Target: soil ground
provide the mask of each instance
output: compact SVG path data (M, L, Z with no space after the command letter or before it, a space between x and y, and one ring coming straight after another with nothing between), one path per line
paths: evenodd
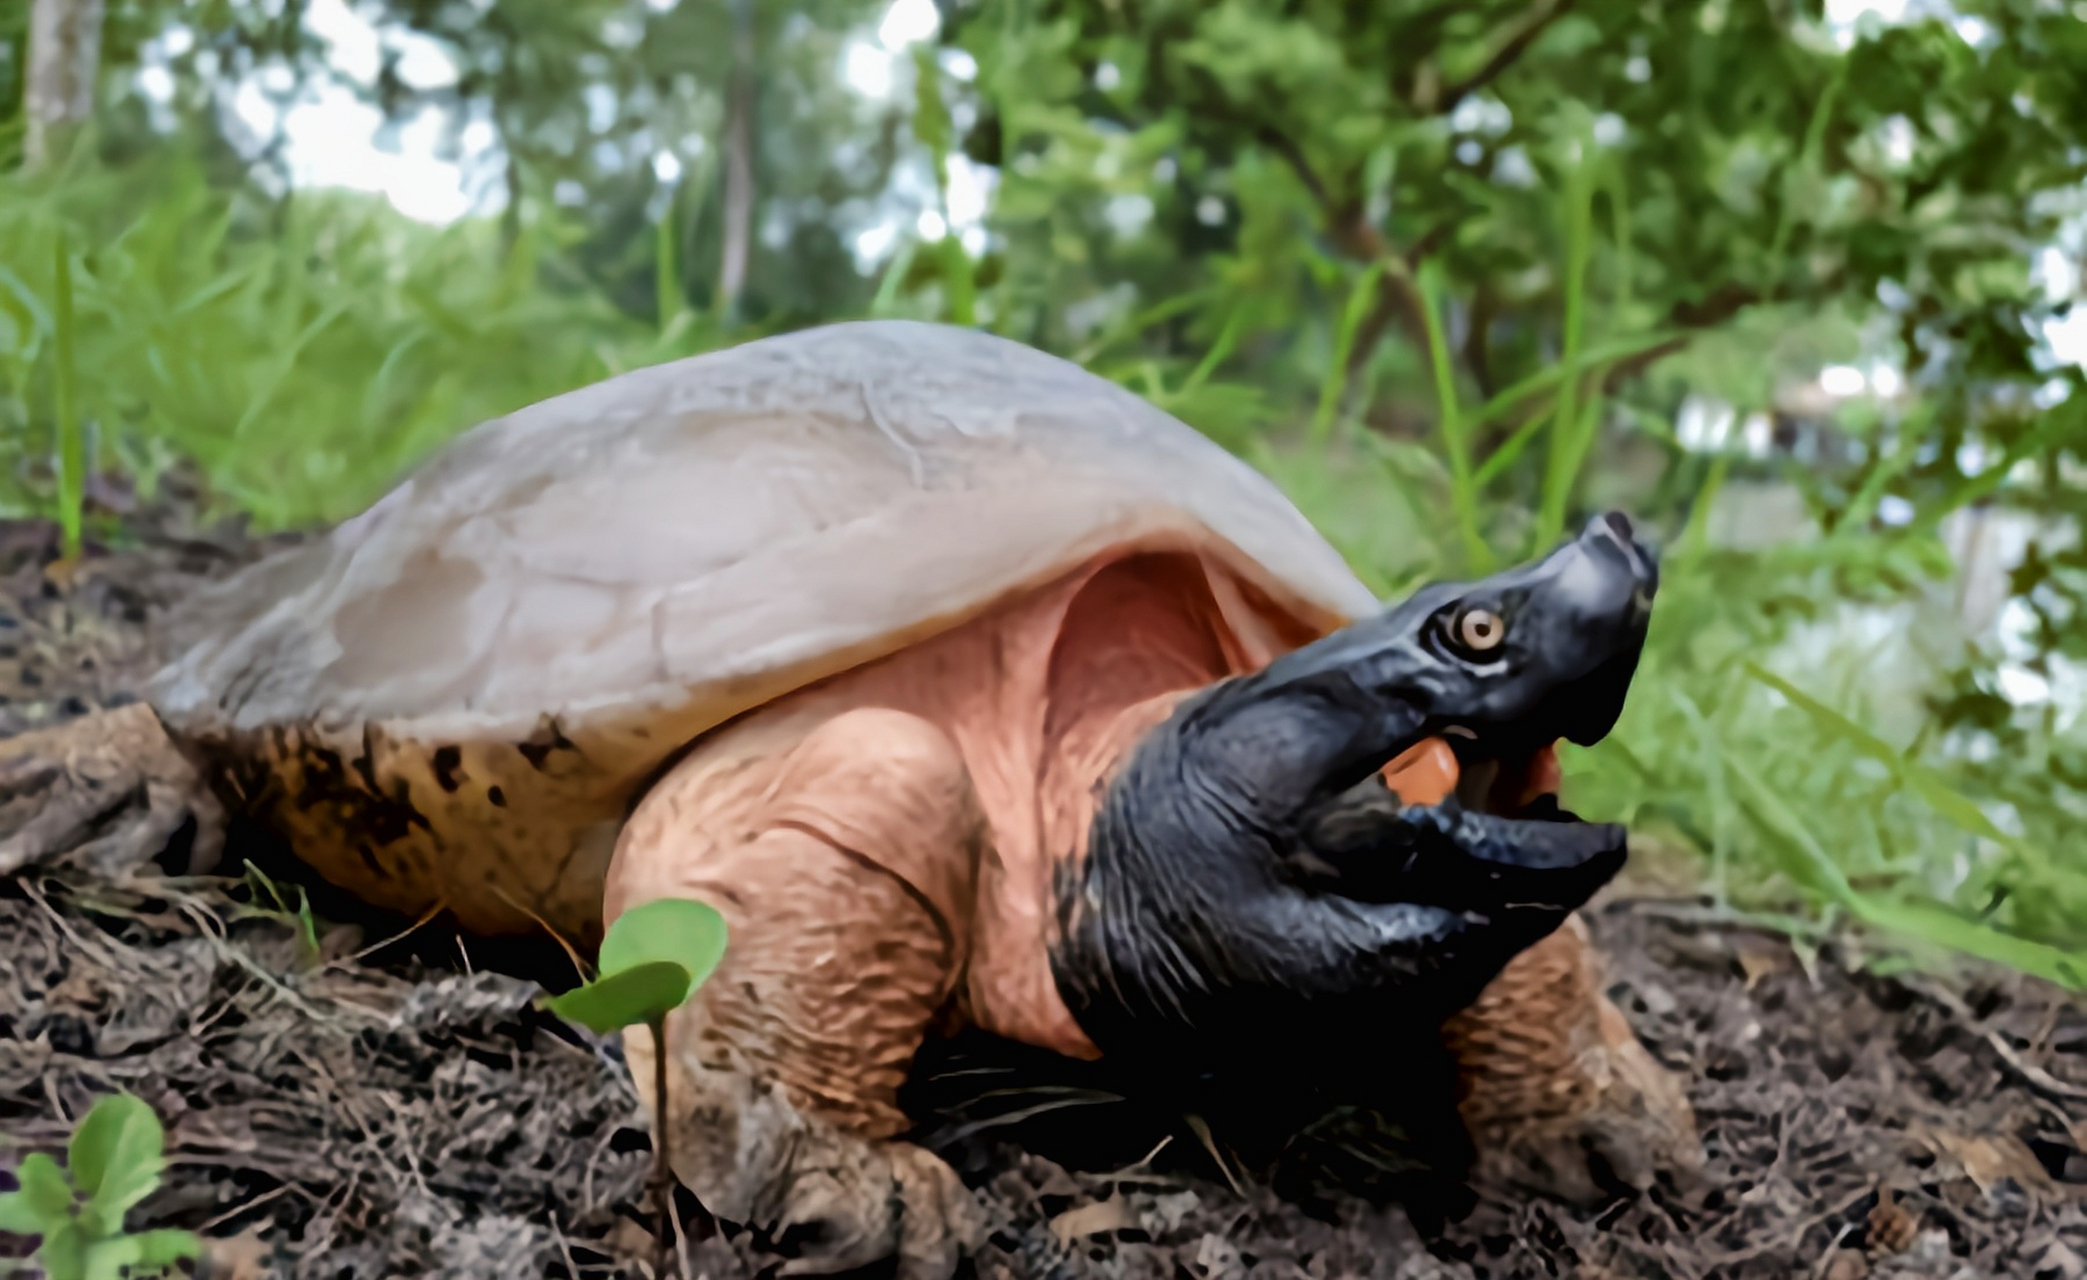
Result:
M1102 1109L1116 1138L1161 1147L1112 1166L1067 1168L1040 1155L1080 1108L977 1129L980 1115L1032 1113L1067 1093L980 1094L935 1117L938 1141L979 1189L996 1229L975 1265L981 1277L1151 1277L1162 1280L1369 1276L1437 1280L1537 1277L2087 1279L2087 1006L2043 984L1987 969L1891 977L1861 968L1841 942L1803 951L1680 897L1617 894L1591 913L1621 1003L1650 1047L1689 1081L1710 1154L1704 1178L1584 1211L1488 1191L1468 1217L1422 1236L1403 1211L1348 1200L1308 1212L1257 1186L1234 1187L1173 1118L1131 1102ZM132 1223L194 1228L211 1238L214 1274L314 1277L640 1276L652 1246L640 1206L650 1147L618 1050L534 1009L537 986L493 967L501 958L433 923L389 943L367 924L300 923L253 882L144 870L117 883L63 867L0 882L0 1137L0 1186L24 1149L57 1148L97 1092L123 1087L149 1101L169 1124L170 1176ZM154 663L152 615L187 586L250 558L260 547L232 530L194 528L178 503L126 514L126 545L53 582L54 534L47 525L0 522L0 736L129 700ZM695 1247L699 1273L725 1280L774 1267L755 1239L726 1234Z

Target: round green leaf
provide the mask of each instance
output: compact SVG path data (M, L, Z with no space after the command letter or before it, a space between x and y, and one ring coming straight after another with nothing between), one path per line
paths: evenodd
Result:
M21 1189L15 1193L28 1215L34 1215L42 1224L32 1230L47 1231L57 1222L69 1218L75 1205L75 1196L64 1172L50 1155L42 1152L32 1152L24 1157L16 1173Z
M603 1034L661 1017L684 1002L692 989L689 971L682 964L671 961L649 961L623 968L545 1002L551 1012Z
M648 962L665 961L677 964L689 973L689 986L683 1000L709 977L724 956L728 930L720 913L706 903L687 898L662 898L636 906L620 915L609 928L599 951L599 971L604 977Z
M25 1192L18 1190L0 1194L0 1233L28 1236L41 1236L47 1225L46 1218L41 1214Z
M74 1183L96 1206L120 1222L121 1213L145 1198L156 1185L161 1171L164 1137L160 1121L147 1103L132 1095L119 1093L99 1098L75 1132L69 1149L69 1167Z
M43 1265L48 1280L86 1280L87 1241L81 1227L76 1221L69 1220L57 1226L45 1237L35 1259Z
M115 1280L127 1271L150 1274L161 1273L179 1261L198 1257L201 1252L200 1240L191 1232L161 1229L121 1236L91 1244L85 1262L85 1269L89 1280L105 1277Z

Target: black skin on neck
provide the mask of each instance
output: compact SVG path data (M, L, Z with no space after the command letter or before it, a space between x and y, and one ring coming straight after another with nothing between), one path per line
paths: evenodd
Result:
M1542 560L1474 584L1434 584L1387 611L1190 698L1134 748L1111 781L1091 826L1087 860L1057 884L1059 937L1051 953L1055 980L1075 1019L1106 1056L1158 1081L1295 1079L1338 1091L1345 1076L1382 1081L1403 1072L1386 1054L1424 1043L1448 1016L1471 1003L1512 957L1549 933L1619 870L1627 853L1621 827L1581 823L1556 808L1512 818L1462 810L1455 802L1403 809L1376 772L1413 744L1448 731L1473 755L1514 759L1559 738L1590 745L1613 727L1641 650L1657 580L1656 562L1621 515L1606 515ZM1481 650L1466 642L1488 615L1505 625ZM1415 1057L1414 1074L1441 1074Z

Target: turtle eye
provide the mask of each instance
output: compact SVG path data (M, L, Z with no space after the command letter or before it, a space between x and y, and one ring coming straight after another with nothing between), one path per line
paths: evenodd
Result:
M1473 608L1463 613L1456 621L1454 631L1459 644L1472 654L1486 654L1498 649L1504 641L1507 629L1506 621L1499 613L1483 608Z

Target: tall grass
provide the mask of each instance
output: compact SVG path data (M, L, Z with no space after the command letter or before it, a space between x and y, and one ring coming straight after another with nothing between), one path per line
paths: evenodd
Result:
M615 373L702 349L719 339L705 317L669 306L655 325L617 310L566 270L558 255L562 227L530 218L509 246L492 224L468 221L439 231L403 220L378 200L345 192L302 193L276 206L213 189L196 165L174 156L122 174L76 169L42 180L0 177L0 465L0 503L54 514L76 538L88 470L120 473L147 488L176 459L196 465L218 499L270 528L336 520L360 509L404 470L459 428Z

